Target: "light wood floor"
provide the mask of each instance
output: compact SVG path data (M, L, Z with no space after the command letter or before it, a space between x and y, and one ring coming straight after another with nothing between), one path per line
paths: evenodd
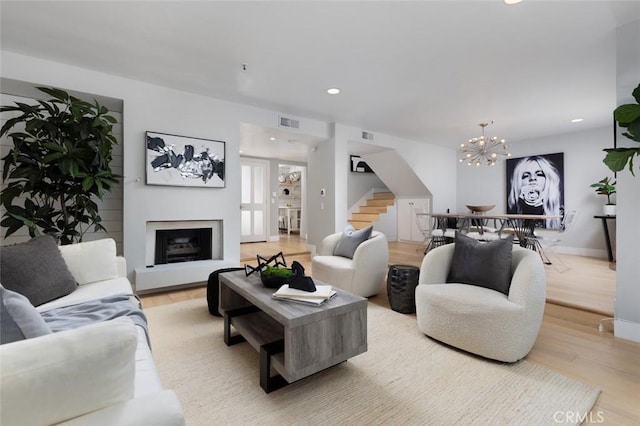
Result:
M573 307L601 314L608 317L613 316L615 295L615 272L609 268L609 262L603 259L560 254L554 256L553 261L558 257L569 268L561 272L551 265L546 265L547 277L547 300L552 303ZM294 254L303 254L307 252L306 241L302 240L296 235L290 235L282 234L279 242L241 244L241 261L251 264L256 265L256 253L266 257L281 251L286 255L287 260ZM405 264L420 267L423 257L424 245L398 242L389 242L390 253L388 265ZM307 268L312 267L301 262Z
M547 266L548 296L542 327L535 345L526 359L530 362L540 365L587 384L600 388L602 392L593 410L593 419L599 413L607 425L640 425L640 344L613 337L610 321L604 321L605 331L600 333L598 326L602 319L612 315L615 295L615 272L610 270L608 262L599 259L575 256L561 255L563 260L571 269L559 274L552 266ZM312 276L310 255L306 251L306 243L294 235L288 236L284 235L279 242L243 244L241 248L242 263L256 264L256 254L267 256L283 251L289 264L296 259L304 266L306 274ZM149 307L191 299L205 297L206 290L202 287L142 296L143 306ZM420 266L423 256L422 247L417 244L391 243L389 264L406 264ZM386 290L368 300L373 303L388 307ZM572 306L582 306L578 310Z

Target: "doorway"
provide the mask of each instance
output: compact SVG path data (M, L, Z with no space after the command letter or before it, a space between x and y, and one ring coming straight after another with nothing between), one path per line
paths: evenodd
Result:
M240 243L267 241L267 224L268 216L267 201L269 164L268 160L240 158L241 172L241 230Z
M306 239L306 225L304 207L306 203L306 166L287 164L279 164L278 183L279 181L278 206L278 225L279 235L288 235L295 234L299 235L301 239Z

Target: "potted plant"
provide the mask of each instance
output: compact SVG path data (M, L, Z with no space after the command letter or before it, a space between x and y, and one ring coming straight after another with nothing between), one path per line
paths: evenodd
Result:
M632 95L637 103L633 104L627 104L621 105L614 110L614 118L618 125L627 130L622 134L627 138L640 143L640 84L633 90ZM634 148L614 148L604 149L607 153L603 162L614 172L619 172L623 170L627 164L630 172L635 176L633 168L633 160L634 156L640 156L640 147Z
M7 185L0 193L0 202L6 210L0 225L6 228L5 238L23 227L27 227L31 238L43 233L53 235L62 245L82 241L84 233L92 227L96 231L105 230L94 198L102 199L118 182L118 177L111 170L112 149L118 143L111 130L116 119L108 114L108 110L96 101L92 104L71 96L63 90L41 87L37 89L53 98L48 100L38 100L38 105L28 105L24 103L0 107L0 111L13 113L0 130L0 137L8 134L14 145L3 159L3 179Z
M596 193L600 195L605 195L607 198L607 202L604 206L603 211L604 215L615 216L616 214L616 208L615 203L612 203L611 199L611 195L616 194L616 181L612 181L610 177L607 176L598 182L591 184L590 187L596 188Z

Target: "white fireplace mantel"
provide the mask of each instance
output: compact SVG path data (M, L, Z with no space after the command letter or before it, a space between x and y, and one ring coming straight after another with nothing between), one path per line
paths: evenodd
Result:
M162 288L207 281L209 274L217 269L238 266L223 260L223 220L189 220L187 221L149 221L146 225L146 251L145 255L146 267L135 268L135 285L136 291L141 292ZM154 265L156 230L179 229L195 229L198 228L212 228L212 259L168 264Z

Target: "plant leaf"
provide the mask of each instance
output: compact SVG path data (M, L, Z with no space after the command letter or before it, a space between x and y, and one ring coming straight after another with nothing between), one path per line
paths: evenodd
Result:
M61 145L54 142L46 142L42 144L45 147L51 150L58 152L64 152L64 147Z
M65 101L65 102L69 100L69 97L68 93L62 90L53 88L41 87L37 87L37 89L61 101Z
M639 118L630 123L627 128L627 132L626 132L625 136L635 141L640 142L640 118Z
M86 177L83 179L82 186L83 190L86 191L87 191L93 186L94 182L94 178L92 177Z
M632 122L640 117L640 104L625 104L618 107L614 110L614 119L618 122L621 127L626 127Z
M604 149L607 153L603 161L613 172L617 172L622 171L627 163L628 161L630 164L630 169L631 173L635 176L634 172L632 168L632 160L634 155L640 155L640 148L616 148L614 149Z
M42 160L43 163L49 163L53 161L63 157L65 155L64 154L59 152L55 152L45 156Z
M20 222L15 222L9 225L1 225L7 227L4 238L6 238L14 233L24 226L24 224Z

